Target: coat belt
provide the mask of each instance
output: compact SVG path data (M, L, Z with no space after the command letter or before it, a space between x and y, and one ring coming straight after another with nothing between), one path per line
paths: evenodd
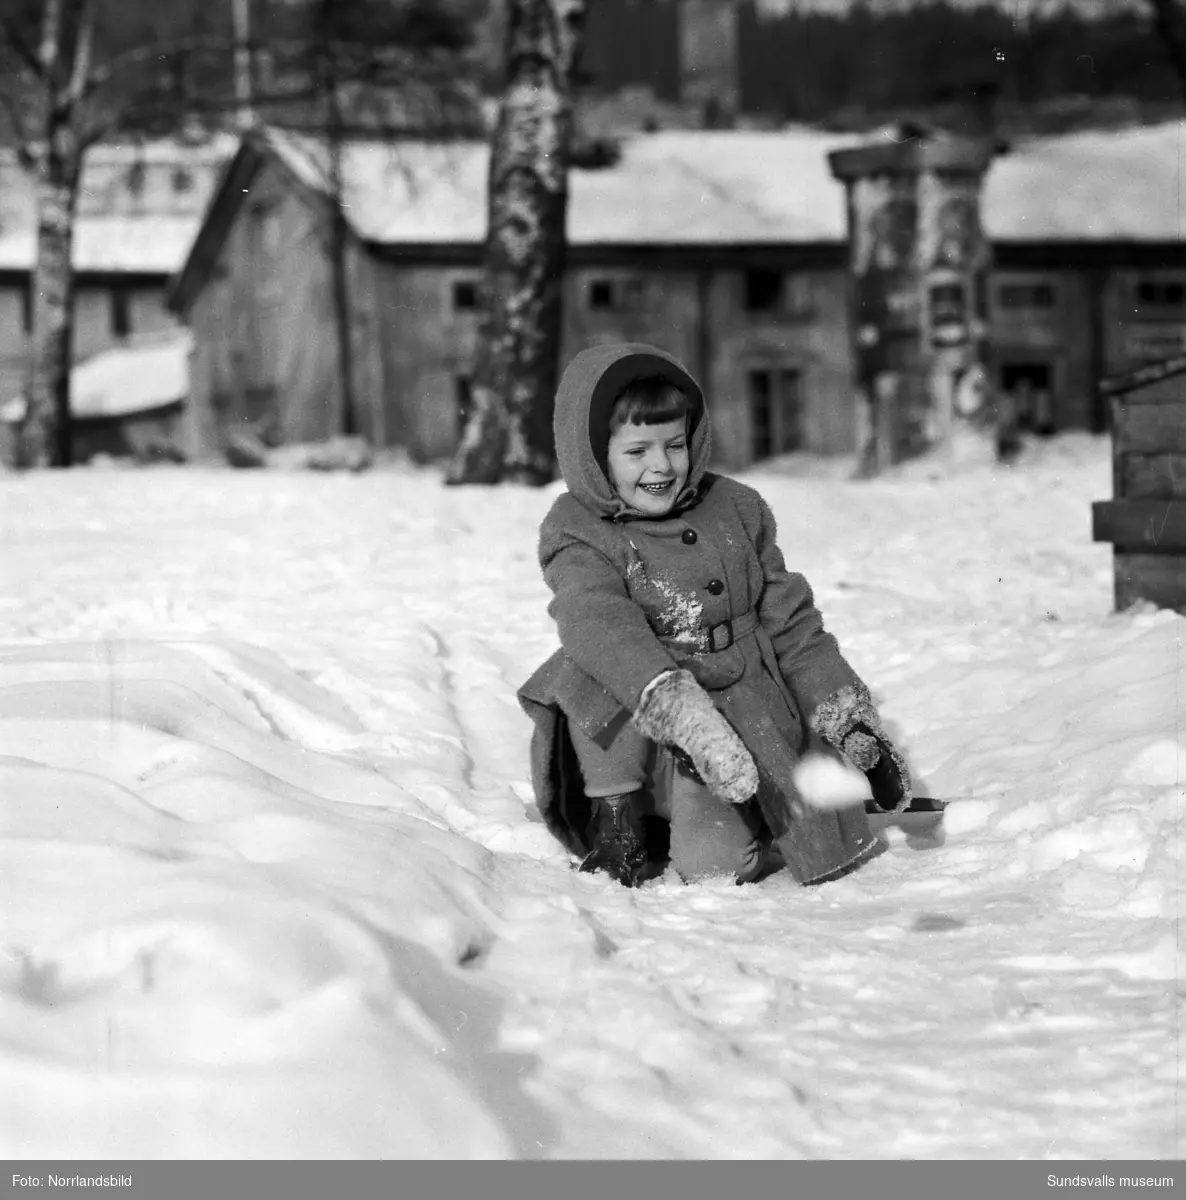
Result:
M760 623L756 609L752 609L741 615L728 619L713 625L703 627L694 641L687 638L662 638L663 645L693 653L712 653L724 651L729 648L739 639L755 631Z

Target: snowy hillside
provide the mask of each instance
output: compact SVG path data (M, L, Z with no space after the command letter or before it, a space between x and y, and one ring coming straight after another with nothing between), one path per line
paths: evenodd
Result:
M1090 502L1111 494L1107 442L1070 436L1043 447L1012 472L974 466L943 479L916 468L875 483L849 483L826 464L781 463L746 475L772 502L787 558L811 577L827 621L875 691L926 792L952 799L945 843L890 834L890 850L848 879L805 891L778 873L760 885L654 883L632 893L599 876L578 876L529 810L526 722L512 692L555 643L534 558L535 528L556 491L443 489L438 472L395 466L352 477L163 468L0 476L0 910L4 915L0 974L0 1152L6 1156L467 1157L1180 1157L1178 918L1182 901L1182 618L1170 613L1111 614L1111 548L1090 542Z

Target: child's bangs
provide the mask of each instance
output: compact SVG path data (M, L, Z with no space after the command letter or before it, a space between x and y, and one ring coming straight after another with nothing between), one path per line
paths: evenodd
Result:
M610 422L611 433L627 424L651 425L660 424L686 416L692 409L691 402L684 392L664 378L636 382L627 387L616 400Z

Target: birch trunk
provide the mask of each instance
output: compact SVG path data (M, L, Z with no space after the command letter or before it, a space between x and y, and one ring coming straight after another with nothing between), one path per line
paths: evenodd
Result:
M70 375L73 339L73 275L71 261L79 165L79 151L68 128L55 130L48 146L34 170L38 214L36 260L31 278L33 326L25 389L27 408L20 434L20 462L28 467L71 466L73 457L70 411Z
M472 407L446 481L454 484L510 481L541 485L551 480L554 469L552 417L562 330L562 291L565 263L568 159L572 137L572 79L588 0L510 0L506 29L506 80L490 157L484 319L471 390Z
M36 259L31 278L33 324L26 376L26 410L18 435L18 462L25 467L70 466L73 458L70 404L70 376L73 341L73 284L72 253L74 220L84 147L75 122L90 72L95 11L93 0L44 0L36 68L38 97L32 139L23 153L34 178L37 213Z

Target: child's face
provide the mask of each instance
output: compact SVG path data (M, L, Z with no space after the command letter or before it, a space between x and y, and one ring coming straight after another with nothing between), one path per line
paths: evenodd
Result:
M651 517L663 517L670 511L688 479L689 457L686 416L654 425L625 424L610 435L607 457L610 479L619 496L635 510Z

